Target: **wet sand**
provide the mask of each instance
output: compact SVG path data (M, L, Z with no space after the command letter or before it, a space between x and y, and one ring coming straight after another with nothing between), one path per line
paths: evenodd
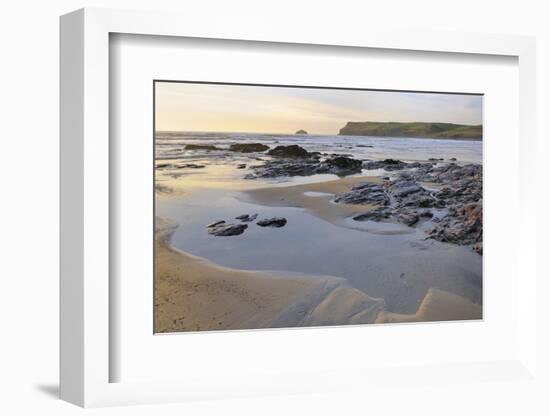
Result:
M392 313L386 310L385 300L375 298L355 288L350 287L345 279L331 276L319 276L261 271L249 271L220 267L204 259L183 252L170 246L170 238L177 225L157 217L155 247L156 252L155 271L155 333L169 332L315 326L334 325L432 321L471 319L481 319L481 306L459 296L433 288L428 291L416 314L408 315Z
M482 318L482 305L474 303L460 296L444 291L432 287L427 293L419 308L415 314L398 314L385 311L381 311L376 319L376 323L424 322L439 321L473 320Z
M335 325L350 323L373 323L384 306L384 300L370 297L359 290L349 287L345 279L328 276L312 276L265 272L246 271L220 267L204 259L187 254L170 246L169 240L176 224L156 217L155 304L155 332L167 332L288 327L302 326Z

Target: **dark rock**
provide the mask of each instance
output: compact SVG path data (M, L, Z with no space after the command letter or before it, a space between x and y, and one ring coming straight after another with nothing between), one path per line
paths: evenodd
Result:
M221 150L216 147L217 146L212 145L194 144L189 144L185 145L185 147L186 150Z
M243 222L250 222L255 220L258 216L258 214L248 215L250 214L242 214L244 215L237 216L236 219L240 220Z
M390 201L389 197L385 191L384 187L381 185L373 183L359 183L361 184L354 185L350 191L345 193L337 194L334 199L334 202L348 204L375 204L388 205Z
M259 143L239 143L237 144L231 144L229 148L229 150L235 152L248 153L259 152L263 152L269 149L269 146Z
M331 166L335 167L342 170L352 170L354 171L361 170L362 166L362 161L346 157L341 156L333 158L327 160L326 163Z
M393 196L397 198L402 198L414 193L418 192L423 191L423 188L414 181L402 180L404 181L397 181L393 183L390 188L390 191Z
M227 224L223 223L225 224L221 224L214 226L208 226L208 233L215 236L232 236L241 234L248 228L248 224Z
M253 166L254 173L245 176L246 179L279 177L284 176L308 176L316 174L332 173L341 176L343 176L354 173L359 173L361 170L361 162L359 161L341 156L323 161L319 160L315 154L309 154L313 156L301 159L284 158L271 160L260 166Z
M353 217L353 220L358 221L376 221L378 222L383 220L388 219L391 217L391 211L387 209L378 209L370 211L360 214Z
M298 159L294 160L290 159L275 159L266 162L265 164L258 166L252 166L253 173L246 175L244 179L265 178L269 178L285 176L308 176L320 173L319 162L313 159Z
M435 203L435 199L433 197L429 196L420 196L416 201L418 207L423 208L433 207Z
M245 164L239 164L237 167L237 169L244 169L248 166Z
M286 225L287 221L285 218L279 217L272 217L274 218L264 219L257 222L257 225L264 227L273 227L278 228L282 227Z
M382 161L384 164L391 165L397 165L403 162L393 159L385 159Z
M268 151L268 154L272 156L286 158L305 158L309 157L309 152L303 148L297 145L289 145L287 146L278 146Z
M414 212L409 212L411 213L405 213L398 215L397 220L409 226L411 226L415 224L419 221L420 217L418 213Z
M430 231L430 237L439 241L464 245L482 243L482 206L481 202L473 202L455 209L450 209L447 216L441 219L438 225Z
M160 164L155 165L156 169L162 169L167 168L172 166L171 164L167 163L160 163Z
M368 169L366 170L383 169L389 171L401 170L407 166L407 163L398 160L392 159L386 159L381 161L367 161L363 163L363 168Z
M308 133L308 132L302 129L299 130L295 132L297 133L294 134L299 135L307 135Z
M457 159L453 157L448 160L452 161L456 161Z
M419 216L422 218L433 218L433 213L431 211L427 210L419 213Z
M225 224L225 220L219 220L217 221L216 221L207 225L207 228L210 228L215 227L222 224Z
M205 168L205 165L194 164L192 163L186 163L188 164L183 164L175 166L179 169L183 169L185 168L198 169Z
M365 145L359 144L355 147L369 148L373 148L375 146L371 145Z

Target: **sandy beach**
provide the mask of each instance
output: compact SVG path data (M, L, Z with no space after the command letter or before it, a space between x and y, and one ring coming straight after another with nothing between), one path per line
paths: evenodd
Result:
M175 226L172 222L157 218L156 234L155 291L155 332L214 330L285 327L356 323L373 323L384 306L384 300L370 297L354 288L349 287L344 279L327 276L310 277L270 272L257 272L231 269L217 266L208 261L185 253L170 246L169 240Z
M429 288L421 300L415 313L408 314L391 312L383 298L372 296L363 291L351 286L347 280L341 277L282 272L245 270L220 266L203 258L189 254L172 246L170 239L179 226L172 221L156 217L155 266L155 333L171 332L336 325L482 319L482 306L462 296L433 287ZM268 186L257 189L243 190L239 198L274 207L294 207L302 209L323 220L339 225L351 215L367 212L377 205L335 204L331 202L332 195L349 191L354 185L366 182L376 184L381 182L380 177L366 176L353 176L328 181L287 186Z
M482 216L483 208L481 142L474 140L332 135L231 133L209 132L167 132L157 134L155 145L156 232L155 237L155 333L202 331L469 320L483 319L483 237ZM449 124L414 124L398 128L457 129ZM383 128L396 127L390 123Z

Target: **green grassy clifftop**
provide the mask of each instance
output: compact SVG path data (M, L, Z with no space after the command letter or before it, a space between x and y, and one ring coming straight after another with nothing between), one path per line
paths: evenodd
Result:
M380 136L429 138L450 139L482 140L482 125L464 125L448 123L437 123L415 122L408 123L396 122L348 122L339 132L340 135Z

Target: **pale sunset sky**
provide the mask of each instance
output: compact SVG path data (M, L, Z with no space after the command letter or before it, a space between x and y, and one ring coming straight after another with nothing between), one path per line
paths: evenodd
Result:
M482 95L469 95L325 89L180 83L156 82L155 89L156 131L246 132L292 134L302 128L310 134L335 134L349 121L440 122L475 125L482 124Z

